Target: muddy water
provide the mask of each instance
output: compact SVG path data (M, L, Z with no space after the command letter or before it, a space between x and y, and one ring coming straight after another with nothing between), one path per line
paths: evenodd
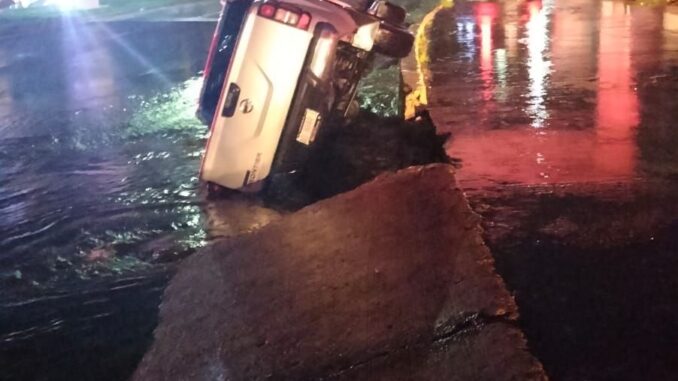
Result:
M678 129L678 11L674 8L632 6L621 2L577 0L457 3L454 9L442 11L434 22L431 46L431 112L440 129L453 134L446 151L462 161L458 176L476 211L483 215L486 237L500 272L516 296L531 346L554 380L668 380L677 378L675 306L678 245Z
M184 23L181 29L165 23L129 24L88 24L66 18L52 22L0 25L0 290L0 379L124 379L134 366L150 337L162 288L171 272L171 264L204 244L205 236L196 195L196 171L206 131L193 116L203 61L213 25L208 23Z

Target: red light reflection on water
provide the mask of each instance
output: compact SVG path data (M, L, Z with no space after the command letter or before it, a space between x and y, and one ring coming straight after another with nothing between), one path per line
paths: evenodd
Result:
M498 5L495 3L478 3L475 9L475 14L476 22L480 30L480 75L483 85L482 94L482 100L487 103L483 109L484 117L493 111L492 103L495 95L493 59L493 24L498 15Z
M630 31L631 22L629 9L627 5L611 1L602 1L601 31L599 39L598 70L599 75L598 86L596 137L596 146L594 158L594 166L600 170L619 176L628 176L634 173L636 165L636 147L634 143L635 129L639 122L637 95L632 88L633 84L631 68L631 38Z
M479 21L481 36L481 57L480 62L481 76L484 88L483 91L483 99L488 102L492 96L493 65L492 52L492 17L488 15L481 15Z
M552 15L558 11L551 1L527 3L523 11L526 15L520 28L527 55L509 61L507 65L523 65L528 77L513 84L521 92L526 94L528 100L520 106L520 100L508 99L508 107L521 107L532 122L524 125L512 125L508 128L492 129L478 124L455 133L449 148L450 155L463 159L464 166L458 177L468 186L482 186L488 183L512 183L535 184L625 180L634 176L636 167L636 148L634 130L638 123L638 99L633 90L633 75L631 63L631 32L630 16L623 4L603 0L599 20L590 20L599 23L599 43L597 52L591 50L591 45L573 43L568 37L568 20L581 24L581 20L560 18L563 24L555 28L550 27ZM586 55L596 55L598 83L593 85L596 91L595 108L576 111L577 116L590 121L587 128L568 129L569 116L545 102L551 92L560 84L549 80L560 64L572 68ZM483 84L481 114L488 115L497 107L496 87L492 86L496 56L493 47L499 44L492 32L493 17L498 17L494 4L483 3L475 13L480 30L480 76ZM582 72L582 82L586 83L591 74Z

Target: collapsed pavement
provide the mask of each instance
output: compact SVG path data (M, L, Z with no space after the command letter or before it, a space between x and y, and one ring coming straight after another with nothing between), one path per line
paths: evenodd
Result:
M315 204L273 222L254 233L217 241L186 260L165 292L154 343L134 374L134 380L239 380L284 379L390 380L397 379L428 380L546 380L541 364L527 351L524 337L516 325L517 309L501 279L494 273L492 259L480 236L479 217L471 211L462 192L456 186L453 167L440 163L383 175L355 190Z

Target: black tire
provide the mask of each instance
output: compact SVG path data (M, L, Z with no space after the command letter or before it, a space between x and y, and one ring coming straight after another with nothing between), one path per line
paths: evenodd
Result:
M378 53L395 58L403 58L409 55L414 43L414 36L408 30L401 28L382 22L375 38L373 50Z
M370 13L381 20L394 25L400 25L404 24L407 13L405 9L397 5L391 3L387 1L376 1L370 10Z

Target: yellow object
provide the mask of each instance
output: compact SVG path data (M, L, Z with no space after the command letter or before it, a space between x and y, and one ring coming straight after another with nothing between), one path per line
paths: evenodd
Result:
M405 119L410 119L414 117L417 111L428 104L428 99L426 81L429 76L429 71L428 66L430 61L429 52L429 43L430 39L429 32L435 16L440 10L453 7L454 3L453 0L441 0L439 4L423 18L417 29L414 44L414 52L416 63L418 78L417 83L405 97L405 106L404 115Z

